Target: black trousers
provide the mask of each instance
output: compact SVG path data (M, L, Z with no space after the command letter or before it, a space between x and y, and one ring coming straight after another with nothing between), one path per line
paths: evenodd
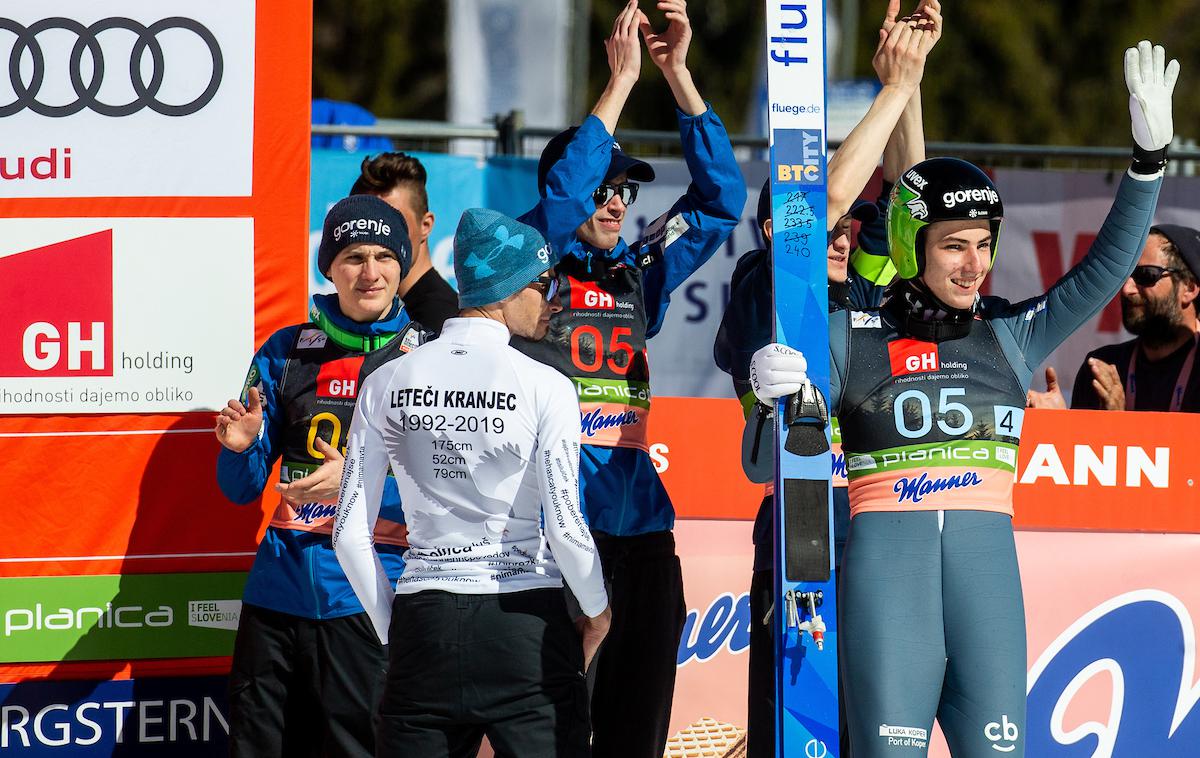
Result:
M747 758L775 758L775 727L776 713L774 649L773 644L772 625L763 623L763 619L772 608L773 588L773 572L769 570L757 570L752 573L750 589L750 632L747 725Z
M390 636L390 666L380 712L377 754L384 758L467 758L475 756L486 734L498 758L571 758L589 756L586 687L582 670L582 646L560 589L542 589L489 595L466 595L432 590L395 597Z
M681 570L671 532L657 532L626 537L594 533L610 595L612 618L611 629L593 664L594 685L591 703L591 720L593 732L593 755L599 758L661 758L665 749L675 683L679 642L686 614Z
M365 613L325 620L308 619L244 604L236 638L230 677L230 754L235 758L265 758L303 756L340 756L359 758L375 755L374 716L385 678L387 654Z

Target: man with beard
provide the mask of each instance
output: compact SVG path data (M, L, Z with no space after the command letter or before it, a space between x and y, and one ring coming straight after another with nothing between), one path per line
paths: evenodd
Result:
M1153 227L1136 267L1120 291L1123 326L1137 338L1126 342L1103 346L1089 353L1077 375L1072 396L1072 408L1116 410L1200 412L1200 371L1193 371L1200 335L1195 304L1200 291L1197 278L1200 267L1200 232L1193 228L1165 224Z

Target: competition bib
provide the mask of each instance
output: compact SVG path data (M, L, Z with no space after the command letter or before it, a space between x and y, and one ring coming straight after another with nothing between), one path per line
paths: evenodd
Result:
M561 312L553 316L546 337L538 343L514 337L512 345L527 355L560 371L575 383L581 410L581 444L611 447L626 447L648 450L647 424L651 401L646 346L646 317L641 284L642 270L622 264L604 263L602 270L588 271L585 263L569 256L559 264Z

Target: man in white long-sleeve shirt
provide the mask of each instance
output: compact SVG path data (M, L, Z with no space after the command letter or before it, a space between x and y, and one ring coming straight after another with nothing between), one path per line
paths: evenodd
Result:
M390 667L378 725L377 755L396 757L474 756L485 733L499 756L587 756L590 748L584 670L607 629L610 615L598 555L579 507L579 408L574 387L564 376L509 347L510 335L540 340L559 305L549 246L536 230L492 211L474 208L463 213L454 240L454 259L461 312L445 323L440 337L373 373L361 389L350 432L334 539L335 552L382 641L390 641ZM396 475L410 540L404 572L393 591L372 546L370 536L388 466ZM561 590L564 578L586 615L573 627Z

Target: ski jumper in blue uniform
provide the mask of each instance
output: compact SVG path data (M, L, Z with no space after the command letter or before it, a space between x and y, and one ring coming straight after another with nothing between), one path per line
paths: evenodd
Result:
M773 476L774 450L773 422L764 405L756 403L749 381L750 359L756 351L772 341L774 318L772 259L769 250L759 249L748 252L739 259L731 279L730 297L714 343L714 359L720 369L731 375L735 394L742 404L749 424L761 426L764 432L757 450L743 451L755 457L744 464L762 471L765 476ZM751 627L749 657L747 752L748 758L775 758L775 659L770 620L773 603L773 483L768 482L753 525L754 562L750 588ZM829 310L878 307L894 270L886 254L886 228L884 220L891 183L885 182L876 204L874 219L862 221L857 238L857 245L850 257L850 274L846 282L829 282ZM840 438L836 421L832 419L835 450L834 506L835 560L839 561L849 524L849 504L845 487L844 466L839 465Z
M373 716L386 674L387 655L337 559L331 541L336 504L311 502L296 505L279 498L247 579L230 675L230 739L232 756L374 755ZM387 299L411 264L410 241L403 216L377 197L361 196L341 200L327 214L318 260L322 272L334 279L340 295L316 295L307 322L276 331L254 355L242 392L242 407L260 400L262 414L256 437L245 439L253 426L233 403L218 416L217 437L222 444L216 476L222 492L237 504L251 503L261 497L277 460L282 484L301 480L325 463L316 440L343 451L358 392L370 373L417 346L426 336L420 326L410 321L398 298ZM388 481L374 538L385 568L394 581L402 572L406 533L395 482ZM339 304L345 302L369 316L360 322L347 316ZM359 292L359 282L373 282L365 292Z
M645 342L660 330L672 293L722 245L740 218L746 197L745 185L722 122L710 108L697 117L677 112L684 156L693 180L686 193L648 226L632 246L620 240L612 250L597 249L580 240L574 232L598 207L590 199L601 182L624 172L633 179L636 169L653 177L649 167L613 149L613 140L597 117L591 116L576 131L566 154L550 166L545 186L569 190L592 205L583 214L561 215L544 200L520 219L543 232L551 242L567 239L558 249L563 311L553 316L547 338L535 343L514 338L514 347L570 377L577 387L582 413L581 502L600 553L612 600L613 625L597 659L592 703L593 755L660 756L667 736L679 640L685 616L680 568L671 531L675 519L671 502L648 454L647 421L652 399Z
M246 584L231 673L231 735L235 755L305 755L309 754L368 755L374 742L371 714L382 688L387 656L334 554L330 540L336 505L313 502L295 507L281 499L260 544ZM386 319L362 325L341 315L335 295L315 296L309 323L287 327L274 333L253 357L243 393L257 386L264 403L260 438L241 454L221 449L216 473L222 492L237 504L249 503L261 496L277 458L282 483L303 477L321 465L312 442L318 436L342 450L352 416L356 388L375 369L421 343L422 331L398 304ZM402 512L394 481L389 480L375 538L379 555L393 582L401 575L406 544Z
M1044 295L1017 304L987 296L953 324L907 279L878 311L840 313L831 319L831 409L840 420L852 515L842 574L842 677L854 757L925 755L935 716L956 758L982 758L998 751L1018 757L1024 752L1026 664L1025 621L1012 526L1012 493L1025 399L1035 369L1060 344L1114 296L1135 265L1149 229L1162 179L1130 174L1123 178L1112 208L1088 255ZM897 185L891 204L914 207L934 193L920 190L935 159L910 169ZM993 244L1000 228L994 221Z

